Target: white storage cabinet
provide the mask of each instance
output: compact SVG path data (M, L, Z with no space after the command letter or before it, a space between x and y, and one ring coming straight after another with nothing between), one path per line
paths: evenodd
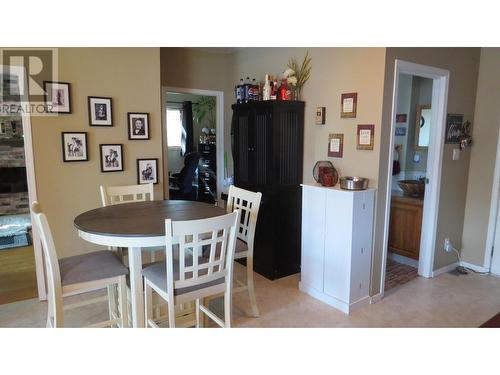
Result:
M299 284L300 290L342 311L347 314L354 309L369 303L369 292L372 252L373 222L375 189L369 189L361 191L352 191L342 190L338 187L324 187L320 185L303 184L302 201L302 230L301 263L301 280Z

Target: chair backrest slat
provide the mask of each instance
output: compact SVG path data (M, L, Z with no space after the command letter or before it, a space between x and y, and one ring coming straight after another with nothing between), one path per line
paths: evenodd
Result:
M181 221L173 222L169 219L165 221L167 276L167 290L170 294L175 289L188 287L206 283L217 279L226 278L226 282L230 282L232 275L232 270L236 240L237 222L239 218L239 210L225 215L199 220ZM173 279L174 262L178 262L178 280ZM178 246L178 260L174 256L174 251ZM208 250L209 254L203 253Z
M253 243L259 209L262 197L262 193L258 192L254 192L239 188L232 185L229 188L228 199L226 208L227 212L231 212L237 209L241 211L241 217L239 221L239 227L237 233L237 237L248 244L249 251L253 251Z
M62 289L60 272L58 259L55 246L49 224L45 214L41 212L38 202L33 202L32 205L33 217L34 223L40 235L45 262L47 278L48 293L49 315L48 319L51 326L54 327L63 327L64 325L62 298Z
M117 204L154 200L154 192L153 183L147 184L130 185L120 186L105 186L101 185L100 188L101 202L102 206L107 206Z

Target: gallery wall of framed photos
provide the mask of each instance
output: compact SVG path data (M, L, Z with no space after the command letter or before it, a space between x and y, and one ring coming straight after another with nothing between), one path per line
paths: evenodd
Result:
M57 116L32 116L35 169L37 184L38 199L51 221L57 247L62 252L59 256L71 256L93 248L79 238L73 224L74 217L83 212L99 206L99 185L119 185L136 184L138 180L138 159L158 160L157 164L151 163L144 165L144 178L150 178L155 174L158 179L155 189L155 198L163 199L161 120L161 89L159 48L58 48L58 77L43 77L51 91L49 100L56 103ZM136 129L130 138L129 132L129 113ZM66 150L62 147L66 142L71 146ZM121 144L121 148L104 146ZM109 166L105 165L106 155L110 161ZM101 159L101 148L105 154ZM104 163L104 172L100 169ZM156 167L156 173L151 170Z

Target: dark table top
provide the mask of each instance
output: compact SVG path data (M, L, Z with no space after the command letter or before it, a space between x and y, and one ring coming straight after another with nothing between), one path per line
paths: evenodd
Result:
M94 209L78 215L74 220L74 224L77 229L89 233L101 235L128 237L143 237L164 236L165 232L165 219L169 218L175 221L203 219L223 215L227 212L223 209L210 204L190 201L172 200L164 200L162 201L152 201L120 204Z

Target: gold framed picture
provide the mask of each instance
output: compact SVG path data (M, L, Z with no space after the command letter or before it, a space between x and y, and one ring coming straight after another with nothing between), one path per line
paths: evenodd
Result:
M341 118L356 118L357 108L357 93L345 93L341 95Z
M357 150L374 150L374 130L375 124L357 124Z

